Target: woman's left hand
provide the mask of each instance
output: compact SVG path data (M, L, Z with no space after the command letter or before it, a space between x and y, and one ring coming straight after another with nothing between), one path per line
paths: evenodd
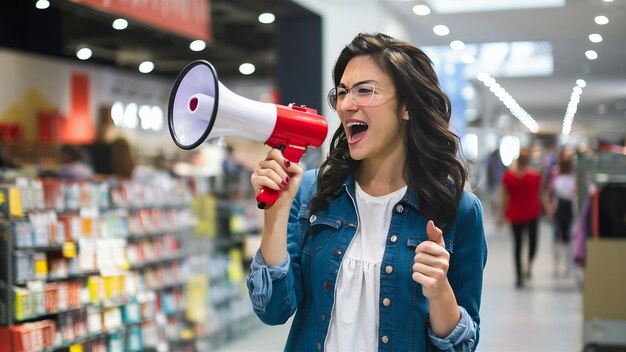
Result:
M422 285L422 292L426 298L431 299L438 297L444 290L448 284L447 277L447 273L449 266L450 254L446 249L442 230L435 226L433 221L429 220L427 224L426 230L429 240L421 243L416 247L415 252L414 263L412 268L413 272L412 276L413 280Z

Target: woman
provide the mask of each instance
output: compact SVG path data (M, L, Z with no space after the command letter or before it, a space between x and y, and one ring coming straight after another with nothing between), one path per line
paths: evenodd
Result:
M554 196L548 210L548 215L554 220L554 277L559 276L561 263L561 252L563 252L563 264L564 274L568 275L571 264L571 260L570 241L574 216L577 193L577 181L575 171L573 165L573 153L565 148L559 156L558 171L552 180L551 192Z
M282 324L296 312L284 351L415 351L438 350L474 351L478 342L479 311L483 272L487 254L480 201L473 195L462 190L467 176L465 166L457 159L458 137L449 131L450 102L441 89L429 58L417 47L383 34L359 34L342 51L335 65L333 74L335 87L329 92L329 102L342 121L332 140L329 156L319 170L302 171L299 166L285 159L278 150L271 150L250 178L256 193L264 186L283 191L274 206L265 212L261 245L251 265L248 286L255 313L267 324Z
M524 287L524 279L532 277L532 267L537 249L537 240L538 220L541 214L542 199L541 194L541 178L540 173L529 166L530 152L527 148L522 148L518 157L515 168L508 169L503 176L502 212L498 223L502 223L505 218L510 223L514 239L514 254L516 281L516 288ZM525 271L523 270L522 257L522 249L524 232L528 233L528 260Z

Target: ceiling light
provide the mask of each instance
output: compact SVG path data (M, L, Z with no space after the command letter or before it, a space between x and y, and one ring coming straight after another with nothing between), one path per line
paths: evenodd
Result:
M42 9L40 10L46 9L50 6L50 2L47 0L39 0L35 3L35 7L38 9Z
M117 30L123 30L127 28L128 26L128 21L122 18L117 18L119 19L114 20L112 24L112 27Z
M539 130L539 124L533 119L531 115L526 112L505 89L498 84L493 77L486 73L481 73L476 76L485 86L490 88L489 90L508 108L513 116L514 116L533 133L537 133Z
M429 7L425 5L417 5L413 7L413 11L416 15L423 16L429 15L431 11Z
M594 43L597 43L602 42L603 39L601 35L599 34L594 33L589 35L589 40Z
M190 50L197 52L200 51L204 50L206 47L206 43L202 40L195 40L190 43Z
M154 63L150 61L144 61L139 65L138 70L142 73L149 73L153 71L155 67Z
M596 51L594 50L588 50L585 52L585 56L590 60L594 60L598 58L598 55Z
M615 0L602 0L605 2L612 2Z
M459 40L455 40L450 43L450 47L454 50L457 51L461 51L465 49L465 43Z
M437 25L433 27L433 32L437 35L441 36L445 36L449 34L450 31L448 27L444 25Z
M577 86L582 88L586 87L586 81L582 79L578 79L577 81L576 79L576 84Z
M76 55L78 59L82 60L86 60L92 57L92 51L90 48L84 47L77 50Z
M574 116L577 110L577 107L580 100L580 96L582 93L582 88L578 84L577 80L577 85L573 88L567 108L563 121L562 130L562 135L565 137L570 134ZM567 141L567 138L563 139Z
M275 20L275 15L271 13L263 13L258 16L258 20L260 23L267 24L273 23Z
M255 72L255 67L253 64L249 63L244 63L239 66L239 72L244 75L249 75Z
M595 23L599 25L604 25L609 23L609 19L605 16L601 15L600 16L596 16L594 19Z
M474 56L470 54L464 54L460 56L460 61L466 64L470 64L475 62L476 60Z

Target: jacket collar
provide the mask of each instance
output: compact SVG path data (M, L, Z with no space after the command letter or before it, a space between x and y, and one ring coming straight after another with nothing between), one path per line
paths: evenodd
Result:
M355 179L354 174L349 174L342 183L342 186L337 189L333 194L338 195L343 192L348 192L353 198L355 195ZM416 210L420 209L418 196L413 193L408 187L407 190L401 201L399 202L412 207Z

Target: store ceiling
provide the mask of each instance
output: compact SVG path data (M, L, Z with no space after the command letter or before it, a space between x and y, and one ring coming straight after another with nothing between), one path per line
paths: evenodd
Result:
M525 41L549 41L553 47L554 73L549 76L509 77L496 78L497 82L540 124L542 131L561 132L561 126L575 82L580 78L586 80L574 119L574 130L599 131L619 131L622 137L626 131L626 1L618 0L607 2L600 0L567 0L564 7L453 13L444 14L433 12L428 16L416 16L411 9L419 2L415 1L383 0L393 10L398 20L409 24L409 31L413 36L411 40L421 46L448 46L451 40L459 39L467 44L474 43ZM433 35L432 27L438 24L446 24L450 29L450 34L444 38ZM485 99L483 103L507 110L500 102L486 99L491 95L479 81L475 80L476 86L482 88ZM593 21L596 15L606 15L610 21L607 25L599 26ZM594 49L598 54L598 60L590 61L585 56L585 50ZM603 42L594 44L587 37L592 33L602 34ZM496 0L502 5L516 3L511 0ZM436 0L429 3L455 2L450 0ZM482 0L481 5L490 1ZM463 0L455 3L463 5ZM535 0L527 3L540 3Z
M396 20L407 26L411 41L420 46L447 46L451 40L458 39L468 44L519 41L549 41L553 47L554 61L554 73L548 76L512 77L498 77L497 81L523 108L539 122L543 132L558 133L576 80L581 77L586 80L575 117L574 129L593 131L626 131L626 19L626 1L605 2L601 0L568 0L565 7L456 13L443 14L434 12L424 17L414 16L412 9L419 1L377 0L394 14ZM9 2L3 10L2 20L12 20L29 34L21 37L28 39L28 44L15 44L19 48L75 59L75 50L82 45L90 45L95 53L91 61L135 71L139 62L148 58L156 64L154 74L174 78L186 64L197 59L206 59L215 66L221 79L240 76L237 69L242 62L253 62L256 66L255 77L272 78L275 74L275 55L274 46L276 24L260 24L257 19L259 13L269 11L281 16L293 16L309 12L292 0L211 0L211 14L213 42L202 52L190 52L188 39L131 22L129 28L123 31L116 31L111 28L111 22L115 17L90 10L66 0L51 1L52 7L44 12L34 8L34 0ZM483 98L481 104L493 117L508 111L478 81L474 80ZM446 38L433 35L432 28L435 24L446 24L452 32ZM604 26L595 25L592 18L601 14L608 16L611 22ZM587 37L592 33L600 33L604 39L603 43L592 44ZM600 57L594 61L586 60L584 52L589 49L595 49ZM17 18L10 19L10 11L15 11ZM35 40L36 34L44 38Z

